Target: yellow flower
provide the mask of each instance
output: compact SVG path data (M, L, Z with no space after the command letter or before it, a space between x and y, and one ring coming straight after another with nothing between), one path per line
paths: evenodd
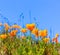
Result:
M58 38L56 37L60 37L59 36L58 32L55 37Z
M48 35L48 31L46 29L44 30L40 30L39 32L39 36L43 37L42 38L47 36Z
M11 26L11 28L16 28L20 29L21 27L15 24L16 25Z
M45 38L42 40L46 43L48 43L50 39L51 38Z
M35 28L35 24L28 24L27 23L26 28L31 31Z
M11 29L10 28L10 26L6 23L4 24L5 30Z
M39 36L38 29L37 30L36 28L32 30L32 34L34 34L37 38Z
M0 38L5 39L7 38L7 35L6 34L2 34L1 33Z
M44 36L47 36L48 34L48 32L45 28L44 32Z
M26 33L27 31L27 29L26 28L22 28L21 31L21 32Z

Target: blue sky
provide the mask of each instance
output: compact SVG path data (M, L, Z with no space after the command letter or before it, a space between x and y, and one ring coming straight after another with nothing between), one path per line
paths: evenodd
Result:
M8 18L8 20L12 23L16 23L14 22L18 23L19 17L22 12L23 12L24 16L24 22L25 24L30 22L29 10L30 12L31 10L31 19L33 23L34 21L33 19L34 17L38 20L36 21L40 24L38 24L40 29L46 29L46 27L49 31L51 27L54 34L57 33L59 33L60 35L60 24L59 26L60 20L60 0L0 0L0 13L4 15L4 16ZM23 20L22 21L23 23ZM20 23L21 23L21 22L20 21Z

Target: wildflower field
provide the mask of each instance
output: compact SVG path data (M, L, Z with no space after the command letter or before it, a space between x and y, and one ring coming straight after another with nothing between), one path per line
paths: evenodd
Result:
M16 24L15 24L11 26L6 23L2 24L3 23L0 23L0 27L4 26L2 27L5 27L1 30L0 37L0 55L60 55L60 43L58 41L59 34L57 32L54 38L50 39L50 37L48 35L48 30L46 29L42 30L38 29L34 23L26 24L25 28L23 28L20 26ZM34 38L31 37L34 36ZM35 37L35 41L34 39Z

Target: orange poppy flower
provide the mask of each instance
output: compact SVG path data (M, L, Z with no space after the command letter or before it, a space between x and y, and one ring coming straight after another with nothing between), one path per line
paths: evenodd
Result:
M35 28L35 24L28 24L27 23L26 28L31 31Z
M13 26L10 27L12 28L16 28L20 29L21 27L17 25L13 25Z
M51 38L45 38L42 40L46 43L48 43L50 39Z
M10 28L10 26L6 23L4 24L5 30L11 29Z
M7 35L6 34L2 34L1 33L0 38L5 39L7 38Z
M46 37L48 34L47 30L40 30L39 32L39 36L44 37Z
M27 31L27 29L26 28L22 28L21 31L21 32L26 33Z
M17 30L13 30L10 32L10 36L13 36L11 37L16 36L16 33L19 31Z
M59 35L58 33L54 36L56 37L52 39L52 41L58 43L58 39Z
M38 29L37 30L36 28L32 30L32 34L34 34L37 38L39 36Z
M58 43L58 38L53 38L53 40L51 41Z
M56 38L55 42L58 43L58 38Z

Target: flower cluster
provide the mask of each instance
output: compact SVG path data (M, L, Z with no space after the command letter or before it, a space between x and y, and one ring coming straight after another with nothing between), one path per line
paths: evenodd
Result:
M52 49L55 50L53 49L54 46L53 46L53 43L55 43L54 45L56 45L57 43L60 43L58 41L59 34L57 32L54 38L52 38L52 42L50 42L50 37L48 36L48 30L47 29L41 30L37 28L36 25L33 23L32 24L26 24L26 27L23 28L20 26L19 25L15 24L11 26L6 23L5 24L0 23L0 27L4 26L4 29L2 31L5 31L0 34L0 41L1 43L0 42L1 50L0 50L0 54L2 54L5 55L6 54L6 55L43 55L44 53L46 53L45 51L48 51L47 54L44 55L47 55L49 53L50 54L49 49L48 49L51 43L51 47ZM36 39L39 39L40 38L40 40L37 40L37 41L33 40L32 36L34 35L34 36ZM30 34L27 36L28 33L29 31ZM18 36L18 32L20 35ZM4 48L2 49L2 47ZM51 53L53 54L52 52ZM51 51L51 49L50 50ZM1 51L3 51L1 52ZM4 52L2 53L2 52ZM21 34L22 34L22 35ZM48 47L48 48L47 48ZM47 49L47 50L46 49ZM8 53L7 52L8 52Z

